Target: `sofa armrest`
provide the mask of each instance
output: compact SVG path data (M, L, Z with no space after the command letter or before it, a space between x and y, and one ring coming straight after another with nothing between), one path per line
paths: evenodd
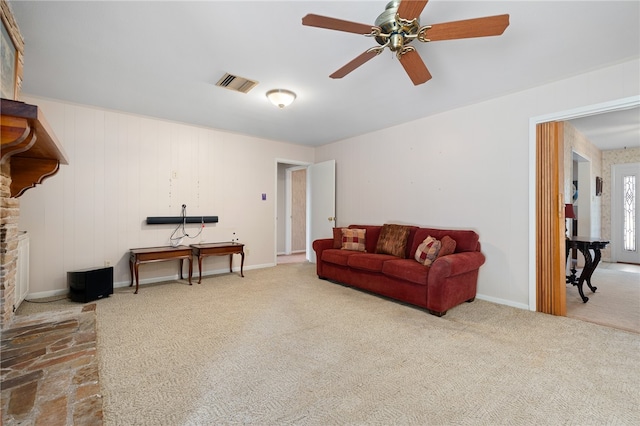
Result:
M317 275L322 278L322 262L321 260L322 256L322 252L327 249L333 249L333 239L328 238L326 239L319 239L312 242L312 247L316 254L316 265Z
M316 253L320 253L324 250L333 248L333 239L318 239L313 242L312 247Z
M473 301L476 295L479 267L485 262L485 257L480 251L456 253L439 258L432 264L427 281L427 293L426 308L432 313L439 316L444 315L447 310L465 301Z
M485 256L480 252L462 252L460 253L456 253L439 258L433 263L429 272L429 283L435 283L440 282L446 278L477 270L485 263Z

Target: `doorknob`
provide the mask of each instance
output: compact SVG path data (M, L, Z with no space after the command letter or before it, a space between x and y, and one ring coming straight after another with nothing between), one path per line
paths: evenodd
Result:
M330 222L335 220L335 217L330 217L329 216L328 221L330 221Z

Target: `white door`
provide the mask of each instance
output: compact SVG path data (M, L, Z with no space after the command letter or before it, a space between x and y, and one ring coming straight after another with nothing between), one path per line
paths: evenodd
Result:
M638 186L640 182L640 163L613 165L612 204L611 208L612 220L612 261L640 264L640 199L638 192Z
M335 225L335 159L324 162L311 165L307 168L307 209L308 213L307 218L307 258L311 263L316 263L315 253L312 246L313 241L320 238L332 238L333 234L332 230Z

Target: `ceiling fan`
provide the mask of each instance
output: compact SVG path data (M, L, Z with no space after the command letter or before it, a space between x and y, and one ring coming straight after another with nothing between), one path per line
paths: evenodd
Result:
M484 17L422 26L419 22L421 13L429 0L394 0L387 4L384 12L378 16L373 26L334 18L311 14L306 15L302 20L302 25L360 34L374 38L380 46L370 48L329 76L333 78L342 78L380 53L387 47L394 52L415 86L426 82L432 77L424 62L414 47L409 44L415 39L421 42L425 42L501 35L509 24L509 14Z

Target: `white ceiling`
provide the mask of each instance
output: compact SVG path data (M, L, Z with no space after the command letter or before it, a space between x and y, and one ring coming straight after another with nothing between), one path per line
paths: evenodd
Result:
M422 13L421 25L506 13L510 15L510 25L502 36L415 44L434 78L415 87L393 55L388 50L339 81L327 76L376 43L370 38L354 34L302 26L301 20L308 12L372 25L387 1L174 1L69 1L9 1L26 43L23 93L232 131L275 140L315 146L355 136L571 76L640 56L640 1L430 1ZM214 86L225 72L256 80L260 83L246 95ZM265 92L276 87L293 90L299 96L291 106L281 111L266 101Z
M640 147L640 107L611 112L570 120L568 121L592 142L596 146L602 150L608 150L637 147Z

